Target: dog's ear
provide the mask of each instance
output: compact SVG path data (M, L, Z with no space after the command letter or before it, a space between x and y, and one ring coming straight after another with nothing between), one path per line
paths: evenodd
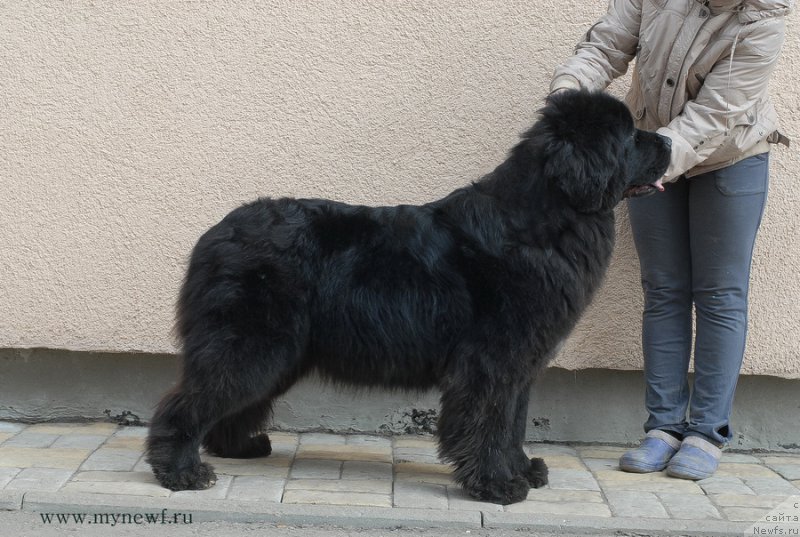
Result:
M606 161L592 148L588 148L567 139L551 140L549 146L545 151L545 162L542 170L548 181L562 191L574 208L582 212L595 212L601 209L604 202L605 192L613 172Z
M609 184L621 170L624 159L622 152L624 133L633 132L633 121L627 108L622 102L607 94L580 90L566 90L549 96L540 112L540 119L532 130L530 140L536 144L542 163L542 171L549 184L561 191L574 208L583 212L595 212L602 209L608 197Z

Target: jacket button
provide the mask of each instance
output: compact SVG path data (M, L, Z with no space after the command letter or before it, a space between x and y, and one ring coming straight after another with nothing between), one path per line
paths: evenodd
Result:
M708 16L708 12L706 9L702 9L699 14L701 18L705 18Z
M672 78L668 78L666 81L666 85L670 87L674 87L675 86L675 82Z

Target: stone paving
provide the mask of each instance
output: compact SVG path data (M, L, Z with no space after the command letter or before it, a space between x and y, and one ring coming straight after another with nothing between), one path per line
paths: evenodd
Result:
M146 427L123 427L108 423L27 425L0 421L0 492L47 492L66 497L72 493L125 496L132 498L167 498L216 502L222 510L226 502L258 502L262 504L349 506L438 511L479 511L486 514L548 515L570 519L585 517L651 519L655 521L719 521L753 523L793 496L800 496L800 453L726 453L715 477L695 482L670 478L663 473L632 474L619 471L616 461L625 448L609 446L575 446L555 444L526 444L529 454L544 458L550 469L550 485L531 491L526 501L505 507L471 500L451 481L451 468L439 461L432 437L412 436L389 437L309 433L270 433L274 453L270 457L247 460L225 459L201 455L214 465L219 479L210 490L173 492L159 486L142 457Z

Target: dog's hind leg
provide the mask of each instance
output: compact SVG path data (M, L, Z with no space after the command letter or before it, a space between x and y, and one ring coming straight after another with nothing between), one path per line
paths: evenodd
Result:
M532 488L538 488L547 484L548 480L548 473L547 466L541 458L532 458L529 460L523 448L527 423L528 408L531 384L530 383L521 389L517 399L516 411L512 435L512 450L516 450L516 471L526 478Z
M271 412L271 398L266 398L219 420L206 434L202 444L211 455L227 458L251 458L267 456L272 452L270 441L264 429Z
M245 433L249 438L253 429L260 426L269 402L264 400L265 394L274 394L290 378L294 378L294 370L298 361L287 348L268 348L266 338L251 336L233 344L221 338L204 347L200 352L215 355L202 358L189 358L179 385L161 401L152 420L147 441L147 459L160 483L171 490L203 489L213 485L216 479L212 466L200 460L199 447L205 441L229 455L238 450L238 455L265 451L268 440L264 437L244 440ZM245 418L244 426L235 426L236 416ZM226 433L233 435L226 440Z
M520 391L522 387L513 379L513 375L497 372L493 373L473 364L470 371L462 371L452 375L444 382L438 431L441 457L455 464L454 478L469 495L477 499L505 505L525 500L530 487L528 480L519 473L519 447L515 446L514 428Z
M211 466L200 461L198 449L202 424L212 412L213 403L207 398L197 396L189 387L179 384L161 400L151 421L146 448L146 461L150 464L157 479L166 488L173 490L195 490L208 488L216 482L216 477Z

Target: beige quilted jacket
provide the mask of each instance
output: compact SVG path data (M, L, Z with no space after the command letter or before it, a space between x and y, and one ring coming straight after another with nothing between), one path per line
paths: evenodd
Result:
M551 91L563 88L605 89L614 78L624 74L630 61L636 58L631 88L626 99L639 128L658 132L671 138L673 143L672 161L664 181L672 181L682 174L692 176L728 166L744 158L770 150L768 142L780 141L788 145L788 141L777 133L777 116L769 97L767 86L784 40L785 18L792 8L793 0L610 0L608 11L587 33L573 56L557 68L551 86Z

